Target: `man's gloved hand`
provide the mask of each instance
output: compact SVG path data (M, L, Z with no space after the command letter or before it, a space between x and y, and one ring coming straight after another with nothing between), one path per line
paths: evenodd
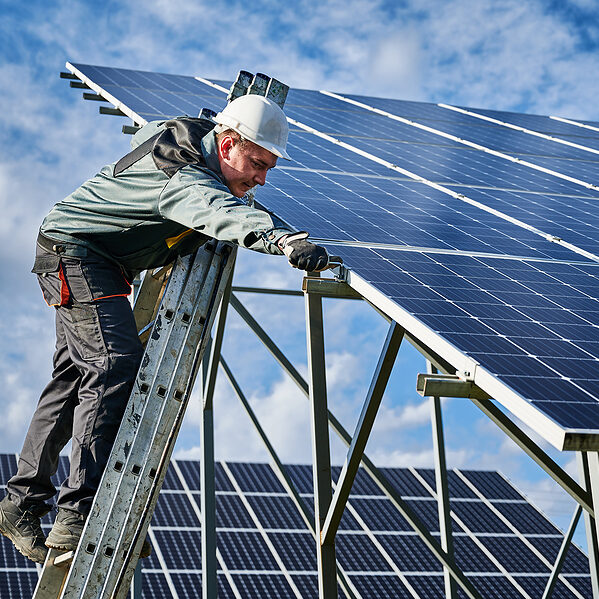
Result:
M318 271L325 270L329 262L329 256L325 248L307 241L309 234L305 231L286 236L278 243L279 247L287 257L290 263L293 267L308 271Z

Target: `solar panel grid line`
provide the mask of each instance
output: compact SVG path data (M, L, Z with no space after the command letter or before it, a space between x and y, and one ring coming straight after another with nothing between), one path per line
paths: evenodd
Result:
M69 62L66 62L66 67L82 81L88 85L92 90L101 95L108 101L132 119L135 124L142 125L148 122L119 100L85 75L77 68Z
M172 459L171 462L173 468L180 480L186 495L199 522L201 522L201 510L190 488L176 459ZM223 572L236 599L243 599L228 569L224 559L218 547L216 549L216 557L221 571Z
M153 546L153 550L157 559L161 566L162 572L166 580L166 582L171 593L172 599L179 599L179 597L161 549L158 542L154 531L149 528L147 533Z
M525 590L514 578L509 571L479 539L476 534L472 532L461 518L452 510L451 515L454 520L468 535L468 536L483 553L495 566L498 570L502 572L505 578L519 591L521 595L527 599L533 599ZM433 495L437 495L435 491L423 477L418 473L417 473L421 480L421 482Z
M456 468L454 471L477 495L480 499L523 543L552 571L555 566L535 545L531 543L525 535L513 525L511 521L502 514L476 487L468 478L464 476L460 470ZM569 582L561 573L558 578L580 599L585 599Z
M531 135L536 136L541 138L595 154L599 154L599 150L564 140L554 136L546 134L523 127L504 121L480 114L474 111L442 103L438 103L437 105L442 108L462 113L467 115L512 129Z
M594 433L593 438L597 437L596 431L587 431L583 429L566 431L552 418L538 410L520 395L482 367L479 363L466 355L446 339L434 331L419 319L382 293L354 271L348 269L345 273L346 282L366 299L400 324L415 337L442 356L459 372L469 372L473 382L493 397L500 400L502 404L559 449L577 449L580 442L578 434Z
M262 525L253 508L249 502L232 472L226 463L222 462L222 466L232 484L242 501L251 518L271 553L292 590L294 594L298 599L302 599L302 596L295 582L292 578L279 554Z
M392 119L458 142L483 152L493 155L511 162L520 164L539 171L571 182L584 187L595 190L599 189L597 185L538 165L509 155L468 140L460 138L416 122L373 107L368 105L332 92L324 91L320 92L340 100L348 102L385 116Z
M595 127L590 125L573 120L562 117L554 116L549 116L549 118L562 122L583 128L587 128L587 129L599 132L599 127Z

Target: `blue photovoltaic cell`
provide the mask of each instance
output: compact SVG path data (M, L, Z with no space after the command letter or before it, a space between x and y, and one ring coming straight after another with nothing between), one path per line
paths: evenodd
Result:
M448 471L447 481L450 498L476 498L476 494L466 485L455 472ZM417 471L433 490L436 490L436 482L434 470L430 469L418 468Z
M173 464L169 464L165 477L163 484L163 489L176 490L183 490L183 486L179 478L172 465Z
M17 467L17 462L16 458L14 454L0 454L0 485L6 485L7 481L16 473Z
M381 468L379 469L387 479L402 496L423 497L430 497L430 493L425 488L407 468Z
M312 534L306 531L302 533L293 533L271 532L267 534L269 538L287 569L295 571L316 571L317 567L316 556L316 542Z
M234 570L279 570L275 560L262 537L258 532L247 532L241 531L237 532L219 531L217 535L217 545L221 552L224 560L228 568Z
M457 565L465 572L499 572L498 568L471 538L463 536L456 536L454 539L454 548Z
M182 493L160 493L152 521L152 526L169 526L192 527L199 527L200 523L187 496Z
M493 513L491 509L481 502L463 501L451 501L451 508L460 520L472 533L508 533L512 532L500 518Z
M558 528L551 524L547 518L530 504L523 502L513 503L493 502L494 507L503 515L523 534L561 534Z
M182 472L188 486L191 491L200 491L200 465L198 461L182 460L176 460ZM215 467L215 491L233 491L233 486L223 469L222 465L216 462Z
M168 569L184 569L201 570L201 534L199 530L168 530L154 529L154 533Z
M237 483L243 492L261 492L280 493L284 492L284 488L271 467L267 464L227 463Z
M391 570L391 566L385 560L374 544L366 534L339 534L336 538L336 554L338 562L345 570L352 571L387 571Z
M543 564L539 558L519 539L514 537L496 537L489 536L480 538L481 543L485 546L508 571L515 573L548 572L549 568Z
M216 526L219 528L256 528L240 497L233 495L216 494Z
M505 499L524 500L524 497L502 476L498 472L469 470L461 472L468 480L474 484L479 492L487 499Z
M342 255L347 264L386 295L478 362L491 373L564 428L596 430L599 419L599 372L596 367L599 357L597 346L599 315L599 266L591 263L587 265L436 254L340 247L332 246L332 253ZM547 345L551 345L551 358L539 357Z
M355 476L351 491L351 495L370 495L379 496L383 494L380 488L366 472L365 470L359 469ZM332 479L336 483L341 472L341 467L333 466L332 469Z
M20 599L32 596L37 582L38 576L36 570L29 572L2 572L0 576L0 596L10 598Z
M413 530L402 515L398 511L388 499L371 499L353 498L350 503L357 510L369 529L376 532L392 530L397 531L411 531Z
M589 574L589 560L580 550L576 545L571 544L568 549L562 570L565 574ZM532 545L536 547L550 563L555 563L563 539L559 537L540 537L530 536L528 539Z
M263 527L267 529L305 529L305 524L296 507L292 499L288 496L250 496L246 497Z
M364 576L357 575L351 576L351 582L355 585L362 597L371 597L379 599L412 599L413 597L398 577L394 575Z
M233 579L244 599L262 599L269 597L284 599L296 599L294 592L285 578L282 574L259 575L249 574L233 574Z
M434 556L419 537L413 535L391 536L378 534L376 538L390 555L396 565L404 572L441 572L442 568L441 564Z
M163 573L153 572L145 572L142 577L142 599L169 599L173 596Z
M534 576L514 576L517 583L532 597L537 597L541 598L548 580L548 576ZM578 599L578 595L575 595L562 581L558 581L551 595L551 599ZM583 597L592 599L592 591L589 583L588 587L583 587ZM570 577L570 582L573 583L577 578ZM572 586L576 587L576 582Z
M299 493L306 493L310 494L313 492L312 471L311 466L305 465L288 465L287 470L288 474L294 483Z

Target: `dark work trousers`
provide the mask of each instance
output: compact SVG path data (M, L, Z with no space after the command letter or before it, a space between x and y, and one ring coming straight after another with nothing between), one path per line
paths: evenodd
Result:
M44 297L56 311L56 347L54 355L52 379L43 391L30 424L19 459L17 473L8 482L7 489L10 499L20 505L36 504L47 501L57 492L50 479L57 469L59 453L71 438L72 446L69 476L62 484L57 501L57 506L87 515L107 461L134 382L143 352L137 333L131 307L126 295L131 289L118 267L82 248L83 257L68 257L40 247L38 242L35 267ZM60 253L70 246L57 246Z

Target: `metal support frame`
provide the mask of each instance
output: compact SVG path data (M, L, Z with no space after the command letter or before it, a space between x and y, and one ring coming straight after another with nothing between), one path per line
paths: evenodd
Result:
M214 431L213 406L213 401L217 372L223 339L232 283L235 255L230 258L233 262L230 278L223 293L215 334L210 344L209 359L203 359L202 411L201 409L201 456L200 471L202 546L201 556L202 560L202 599L216 599L218 591L217 572L216 511L215 484Z
M450 558L433 536L429 532L418 516L402 498L392 485L364 453L360 462L365 470L435 556L448 570L469 599L482 599L479 593L456 565L454 560ZM267 334L232 293L231 302L233 307L264 344L273 356L302 391L309 398L308 384ZM349 448L353 438L345 429L333 414L329 410L327 418L332 429ZM444 364L443 360L436 360L435 364ZM308 292L312 292L313 288L308 288ZM318 287L313 290L318 292ZM432 351L431 356L435 359Z
M432 396L430 400L435 470L435 476L441 546L451 558L455 560L451 520L451 511L449 494L445 447L440 396ZM445 593L446 599L457 599L457 589L448 569L445 565L443 569ZM427 371L433 375L437 373L437 369L427 360Z
M332 499L332 484L329 440L324 341L322 298L314 294L306 293L306 314L308 361L310 384L309 390L311 409L314 497L316 539L318 572L319 599L337 599L337 589L335 546L334 539L323 539L322 534L326 516Z
M592 590L594 599L599 598L599 532L594 515L585 508L584 517L587 541ZM590 492L593 502L593 506L596 512L599 508L599 464L597 459L598 453L592 453L578 452L577 457L580 480L585 489Z

